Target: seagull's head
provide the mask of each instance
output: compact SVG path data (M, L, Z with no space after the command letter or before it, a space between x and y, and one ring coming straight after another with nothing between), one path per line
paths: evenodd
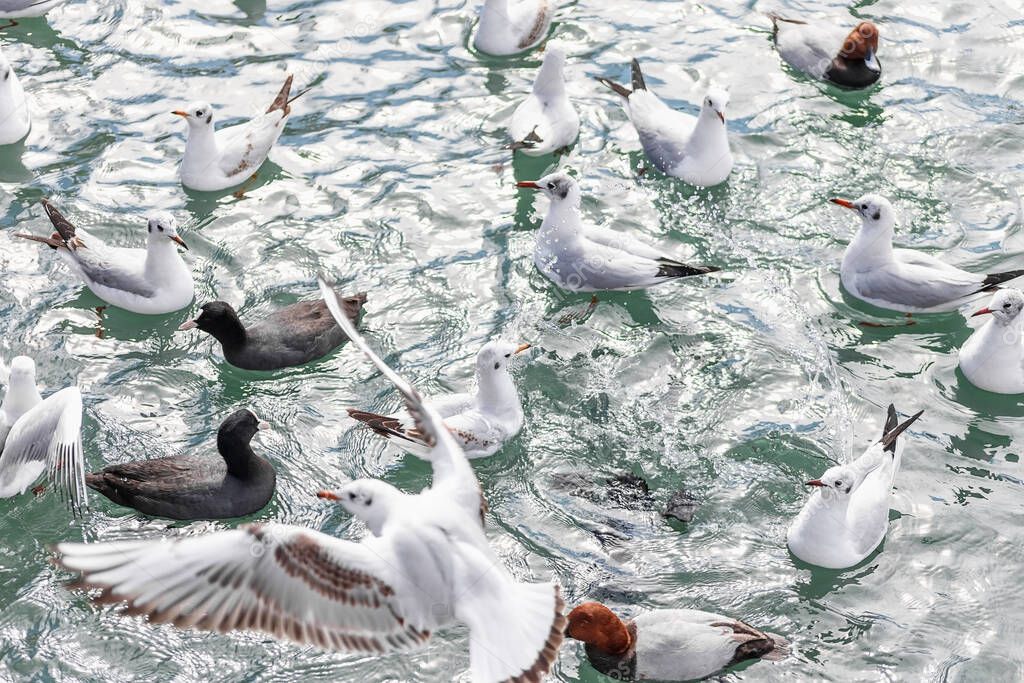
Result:
M477 356L477 371L481 374L487 374L501 372L507 372L509 361L515 356L532 347L529 343L517 344L499 340L487 342L480 350Z
M806 485L818 488L824 498L849 496L857 483L855 474L846 466L835 466L826 470L820 478L807 481Z
M831 202L838 205L856 212L862 219L864 229L870 231L877 228L888 229L894 224L894 212L891 203L885 198L876 194L866 194L855 200L836 198L829 199Z
M365 522L374 534L378 535L392 508L392 504L400 498L402 493L392 485L377 479L362 478L349 482L339 489L331 491L325 490L318 492L317 496L322 499L337 502L351 514Z
M1001 324L1006 325L1016 319L1024 307L1024 293L1014 288L1005 288L997 291L987 306L975 312L971 317L990 314Z
M188 246L178 234L175 220L170 214L157 214L148 218L148 239L150 243L155 243L159 244L168 239L173 242L188 250Z
M726 121L725 114L727 105L729 101L729 95L727 91L717 88L712 88L707 91L702 104L702 114L717 117L724 126Z
M213 123L213 107L207 102L198 101L190 103L186 109L182 110L175 110L170 113L183 117L188 122L190 129L212 127Z
M183 331L197 328L213 336L223 344L241 343L244 339L245 329L232 306L225 301L213 301L203 305L199 316L180 325L177 330Z
M568 200L578 203L580 196L579 186L575 179L563 171L557 171L534 181L519 181L516 187L528 189L538 190L554 202Z
M10 375L9 380L11 385L34 385L36 376L36 367L34 361L30 358L26 356L18 356L11 360L10 369Z
M236 411L226 418L218 430L218 441L225 437L231 437L247 444L258 431L270 429L270 424L258 418L251 410L242 408Z

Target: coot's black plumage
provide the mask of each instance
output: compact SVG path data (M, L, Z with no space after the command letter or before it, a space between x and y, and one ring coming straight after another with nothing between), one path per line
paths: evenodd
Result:
M267 371L301 365L325 356L348 339L332 318L323 300L312 302L299 302L274 313L262 321L249 327L244 326L231 306L222 300L204 304L199 317L182 325L178 329L185 330L197 327L215 337L221 344L226 360L234 366L245 369ZM365 292L342 299L345 311L354 325L366 300Z
M263 508L273 495L276 483L275 471L269 462L253 453L249 443L257 430L266 427L250 410L240 409L228 417L220 426L217 437L217 447L222 459L210 456L161 458L123 463L86 476L87 485L117 503L150 515L182 520L231 518L250 514Z

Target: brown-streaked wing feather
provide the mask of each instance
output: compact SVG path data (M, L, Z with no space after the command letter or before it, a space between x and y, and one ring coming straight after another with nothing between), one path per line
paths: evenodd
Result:
M286 116L290 114L289 100L289 96L293 80L293 75L289 74L281 89L273 102L268 109L266 113L270 113L276 110L282 110Z

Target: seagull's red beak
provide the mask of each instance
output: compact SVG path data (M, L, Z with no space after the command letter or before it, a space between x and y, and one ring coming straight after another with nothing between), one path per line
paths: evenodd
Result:
M994 312L993 310L987 307L984 307L973 313L971 317L975 317L986 314L990 314Z
M537 189L541 189L539 185L534 181L521 181L516 183L516 187L520 188Z
M527 343L523 343L523 344L518 345L514 352L516 354L520 353L531 348L531 344Z
M717 115L723 124L725 124L725 118L723 113L721 112L716 112Z
M814 479L816 480L811 480L805 483L809 486L819 487L823 487L826 485L819 479Z
M184 118L188 118L188 113L184 111L180 110L175 110L171 112L171 113L175 115L180 116Z
M324 499L332 501L336 501L340 500L338 496L334 493L330 491L325 490L321 490L316 494L318 498Z
M840 198L831 198L829 201L845 208L851 209L855 209L853 202L849 200Z
M169 238L170 239L188 251L190 249L180 236L174 235L170 235Z

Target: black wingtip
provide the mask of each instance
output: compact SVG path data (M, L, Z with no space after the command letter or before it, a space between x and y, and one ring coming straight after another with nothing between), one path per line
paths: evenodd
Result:
M54 205L44 198L41 202L53 226L65 243L68 246L75 237L76 228Z
M631 66L632 86L634 91L647 89L640 65L637 59L634 57L631 61Z
M659 265L658 276L675 278L702 275L720 271L720 268L712 266L693 266L666 259L658 260Z
M602 77L596 77L595 80L609 88L617 94L628 99L632 92L631 90L609 79Z
M902 423L887 431L887 432L880 441L883 446L883 450L891 452L895 452L896 439L907 429L923 415L924 410L920 410ZM889 410L892 410L891 416L895 416L895 410L891 405Z
M987 274L980 289L976 293L992 291L998 288L999 285L1022 276L1024 276L1024 269L1008 271L997 273Z

